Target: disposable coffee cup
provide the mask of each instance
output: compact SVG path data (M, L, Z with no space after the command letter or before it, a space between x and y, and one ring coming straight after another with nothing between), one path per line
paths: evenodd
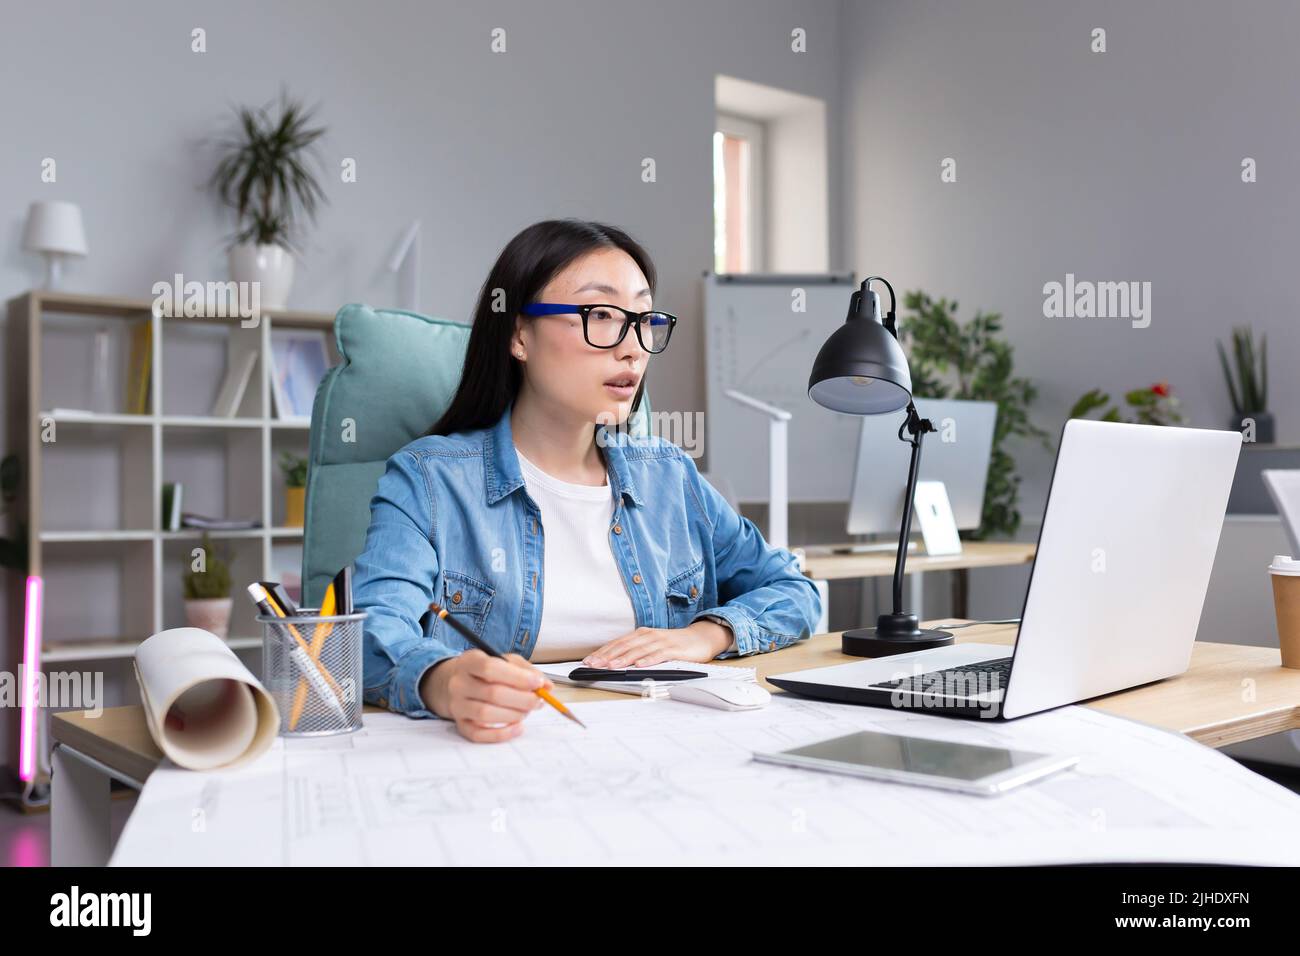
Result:
M1300 669L1300 561L1288 556L1277 555L1268 569L1272 580L1282 666Z

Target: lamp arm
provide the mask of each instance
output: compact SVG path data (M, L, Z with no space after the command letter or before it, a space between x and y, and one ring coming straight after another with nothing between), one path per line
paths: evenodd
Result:
M921 451L921 441L924 434L935 430L931 420L920 418L913 403L909 401L907 408L907 418L899 430L899 438L910 443L912 448L899 542L893 578L893 614L903 615L903 604L902 591L911 522L914 508L913 502ZM905 428L912 437L904 439L902 433ZM922 609L916 608L916 613L921 615Z

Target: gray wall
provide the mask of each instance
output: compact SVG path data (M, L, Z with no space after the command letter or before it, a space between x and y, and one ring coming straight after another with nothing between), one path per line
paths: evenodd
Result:
M410 218L423 219L423 310L464 320L495 256L515 231L540 218L574 215L618 223L645 242L661 269L658 303L682 315L673 349L654 364L649 383L656 409L690 411L703 407L700 273L712 263L712 135L715 73L723 73L823 98L830 116L839 116L838 0L741 0L621 2L382 3L232 2L181 5L155 0L119 4L50 2L7 5L0 37L0 124L6 140L0 158L0 290L6 300L40 283L42 260L19 248L27 204L35 198L69 199L82 205L91 255L68 266L65 289L149 297L152 283L181 271L188 279L225 279L224 238L232 224L204 187L213 165L210 140L224 130L232 104L265 104L285 82L291 92L321 106L319 118L331 130L322 147L329 200L300 267L291 306L327 311L354 300L390 305L395 283L382 264ZM837 126L830 131L831 265L842 264ZM58 183L40 183L40 162L49 155L58 162ZM790 31L799 26L808 32L808 53L790 52ZM340 158L358 161L357 183L340 183ZM190 53L190 30L207 29L207 53ZM490 30L507 30L506 54L489 52ZM641 182L642 158L657 162L657 183ZM0 763L15 736L1 722Z
M825 98L829 125L831 268L885 273L896 285L959 299L966 319L976 306L1003 312L1021 370L1041 385L1036 421L1056 433L1067 405L1094 384L1116 391L1166 378L1175 385L1194 424L1221 424L1229 411L1212 345L1232 322L1250 322L1270 334L1273 400L1282 440L1297 442L1293 268L1299 195L1289 168L1300 151L1294 109L1299 8L1287 3L1164 0L1133 3L745 0L465 4L244 2L184 6L152 0L113 5L53 1L8 9L0 39L5 147L0 153L0 288L6 299L36 284L42 266L18 247L27 203L36 197L74 199L85 213L92 255L69 269L70 290L147 296L151 282L180 270L191 278L223 278L227 219L203 189L212 164L208 145L233 105L265 102L280 84L322 106L330 203L312 236L292 304L326 311L352 299L385 303L393 286L381 263L408 219L423 218L425 310L463 319L494 256L514 231L543 216L578 215L619 222L646 241L663 271L658 301L685 317L672 350L650 374L656 408L690 411L703 407L699 273L711 262L711 133L716 72ZM1044 320L1041 286L1069 272L1082 279L1152 281L1154 321L1142 331L1115 320ZM977 615L1016 613L1024 575L1018 571L982 572L973 585ZM1051 455L1035 450L1023 455L1025 514L1040 511ZM811 537L832 537L843 515L824 511L791 517ZM359 162L359 183L340 184L337 161L347 155ZM39 161L49 155L59 162L59 184L41 185ZM1257 158L1260 182L1242 185L1238 167L1243 156ZM489 29L507 29L509 53L489 54ZM1109 53L1089 53L1089 31L1107 28ZM208 53L189 53L189 30L207 28ZM807 29L809 53L790 53L789 31ZM939 162L957 158L958 183L940 184ZM657 159L658 183L640 183L640 160Z
M155 0L115 6L54 1L8 11L0 51L6 74L5 149L0 155L4 245L0 261L0 288L7 297L39 283L41 260L19 249L26 206L34 198L66 198L82 204L92 254L71 266L65 286L74 290L147 296L153 282L179 271L197 278L225 278L224 238L231 224L203 187L213 165L207 140L223 132L231 104L261 104L274 97L280 84L320 106L319 118L331 131L322 151L330 203L313 234L290 304L326 311L356 299L385 304L395 286L382 264L409 219L423 219L424 310L464 320L493 259L510 236L537 218L571 215L611 220L646 242L663 274L657 302L683 315L671 356L658 362L650 382L656 407L690 410L702 406L698 274L711 263L713 84L717 71L824 98L832 115L840 114L836 38L841 6L834 0L715 0L709 3L514 2L497 4L247 2L180 6ZM788 32L797 25L809 30L809 52L791 53ZM49 155L59 162L59 184L40 183L40 160ZM208 53L190 53L189 32L198 25L207 30ZM339 182L340 158L357 158L358 183ZM507 30L508 53L489 52L490 30ZM642 157L656 159L658 182L641 183ZM63 76L43 80L53 50ZM836 140L831 181L840 179ZM836 240L843 233L838 217L830 225Z
M1173 384L1191 424L1223 428L1231 410L1213 345L1234 323L1247 323L1268 334L1271 358L1270 403L1279 418L1279 441L1300 442L1300 381L1293 375L1297 354L1296 227L1300 205L1294 170L1300 139L1295 114L1300 7L1291 2L1176 0L1094 2L882 0L847 4L844 31L847 239L852 267L886 274L899 290L918 288L959 301L963 320L979 308L1002 312L1020 371L1039 383L1041 397L1033 417L1055 437L1073 400L1096 385L1113 394L1164 379ZM1152 322L1145 330L1116 319L1045 319L1042 286L1067 274L1090 280L1143 280L1152 282ZM1041 514L1052 455L1032 449L1024 455L1024 514ZM1257 160L1259 181L1247 186L1240 179L1240 161L1249 155ZM1089 52L1092 28L1106 28L1108 53ZM942 158L957 159L957 183L940 183Z

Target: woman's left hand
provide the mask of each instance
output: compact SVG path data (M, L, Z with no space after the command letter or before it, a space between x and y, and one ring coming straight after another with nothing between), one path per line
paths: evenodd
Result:
M668 660L708 662L732 645L732 632L728 627L711 620L699 620L684 628L675 629L643 627L607 643L582 660L584 666L614 669L650 666Z

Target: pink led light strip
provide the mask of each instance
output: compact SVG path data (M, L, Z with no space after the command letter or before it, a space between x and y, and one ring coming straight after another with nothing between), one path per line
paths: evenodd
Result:
M38 704L37 691L40 672L40 659L43 582L41 577L32 575L26 579L26 589L23 670L20 733L19 778L25 782L31 782L35 778L36 755L37 708Z

